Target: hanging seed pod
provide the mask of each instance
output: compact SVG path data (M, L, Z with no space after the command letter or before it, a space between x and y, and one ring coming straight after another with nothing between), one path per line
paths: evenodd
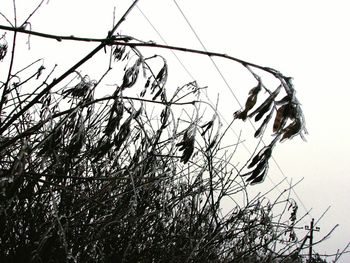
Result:
M125 52L126 46L124 46L116 45L113 51L114 60L118 61L122 60L123 56Z
M259 121L264 115L266 113L269 111L274 101L274 100L279 93L281 89L281 85L273 92L272 92L268 98L254 111L250 114L249 113L249 118L253 117L256 114L255 121Z
M286 139L290 139L299 134L302 129L302 123L300 119L296 119L284 129L283 130L283 136L281 140L282 141L284 141Z
M152 100L156 100L159 96L163 95L164 91L164 86L167 80L168 72L168 68L166 63L164 59L164 64L160 71L159 71L157 75L152 83L151 88L151 94L154 94Z
M245 104L245 106L244 110L240 111L237 111L234 115L234 117L238 119L242 119L244 121L246 120L248 112L254 107L257 101L258 93L260 92L261 88L261 82L259 82L259 83L256 87L252 88L249 92L249 95Z
M126 88L129 88L133 86L136 82L138 78L139 72L139 67L141 63L141 58L139 58L134 64L134 65L126 70L124 74L123 81L121 87L122 90Z
M274 110L272 109L269 114L270 115L267 115L261 125L256 132L255 131L254 137L257 138L261 136L264 130L271 118L274 112Z
M186 164L189 160L194 150L195 137L193 132L192 127L189 127L184 133L183 137L181 142L176 144L176 146L178 146L180 151L183 151L181 159L182 162Z
M287 110L289 106L290 105L286 104L281 106L278 108L274 122L273 127L273 132L275 132L279 131L286 121L287 118L286 113Z

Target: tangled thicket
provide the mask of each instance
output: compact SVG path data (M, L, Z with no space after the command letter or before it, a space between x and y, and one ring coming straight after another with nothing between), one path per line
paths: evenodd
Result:
M8 76L1 76L0 129L0 256L2 262L236 262L301 262L299 243L293 230L296 221L297 204L285 192L273 202L264 195L244 202L234 202L247 190L244 181L252 184L261 182L265 178L273 148L279 141L304 133L304 120L290 79L270 68L259 67L275 77L280 83L274 91L270 91L255 72L256 65L245 62L241 63L257 81L257 85L250 91L244 108L236 112L234 119L255 118L255 122L261 122L255 136L262 136L269 123L273 123L274 140L253 154L243 169L238 169L231 162L234 151L220 146L226 133L214 107L210 108L213 117L207 118L202 109L207 105L196 82L187 83L172 93L166 90L168 67L165 59L159 56L144 57L137 47L157 44L140 42L131 38L114 34L116 26L99 45L100 49L110 46L113 64L125 64L124 73L113 94L96 97L96 92L112 67L98 80L93 80L74 68L57 77L37 61L16 72L10 67ZM0 45L0 59L5 61L9 44L3 35ZM14 34L29 33L22 27L13 27ZM158 69L150 65L151 60L159 60L162 64ZM231 199L231 209L223 209L222 203ZM257 98L263 91L268 95L257 105ZM273 214L276 207L282 207L282 213Z

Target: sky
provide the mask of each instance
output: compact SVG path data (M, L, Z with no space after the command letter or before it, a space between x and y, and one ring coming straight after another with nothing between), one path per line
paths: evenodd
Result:
M347 1L337 0L292 0L247 0L243 1L233 0L210 1L196 0L165 0L161 1L149 0L140 0L137 8L133 10L121 28L119 33L131 35L144 40L152 40L161 44L163 40L159 37L158 33L171 45L202 49L203 48L180 12L179 7L188 20L207 50L223 53L265 66L272 67L293 78L298 98L304 111L308 133L306 142L298 138L283 143L277 147L274 155L277 165L273 163L268 178L276 183L285 177L295 182L303 178L295 189L300 204L300 216L311 208L310 215L301 223L308 224L313 217L316 221L330 205L331 207L318 224L322 231L315 233L315 242L323 237L336 223L340 225L329 239L314 248L318 253L333 253L342 248L350 241L350 214L349 210L350 190L349 169L350 157L348 152L350 148L348 116L350 112L347 104L350 94L348 75L350 56L348 27L350 20ZM93 37L104 37L112 23L114 6L117 20L132 1L124 0L87 1L51 0L31 19L33 30L58 34ZM216 99L218 93L220 98L220 110L228 119L239 107L228 88L210 60L206 57L177 53L181 61L200 84L208 87L209 96ZM56 63L63 69L91 49L92 44L80 45L68 44L63 48L61 44L54 41L45 42L45 46L39 46L32 37L32 50L44 57L45 51L49 55L46 63ZM217 65L242 105L253 83L247 73L238 65L222 59L215 59ZM191 79L170 52L170 69L177 73L170 76L169 82L181 79L181 84ZM24 18L31 8L26 0L17 0L18 13ZM3 13L12 14L10 0L3 0L0 9ZM339 262L350 262L350 254L346 254ZM149 24L144 15L149 19L154 28ZM264 187L257 186L256 192ZM0 19L0 24L5 24L4 20Z

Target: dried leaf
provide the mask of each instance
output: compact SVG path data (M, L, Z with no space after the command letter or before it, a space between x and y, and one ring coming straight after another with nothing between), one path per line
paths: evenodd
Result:
M270 145L268 146L267 146L262 149L261 149L259 153L255 155L251 162L248 166L248 168L252 168L254 166L259 163L259 164L257 167L260 165L265 166L263 165L267 166L269 158L271 157L272 153L272 146Z
M255 106L257 99L258 93L260 92L261 88L261 84L259 81L259 84L255 87L249 91L249 96L247 100L245 105L245 109L247 112Z
M162 126L160 127L164 129L167 125L167 122L170 115L170 113L169 106L168 106L164 108L161 113L161 124Z
M167 80L168 72L167 64L166 63L164 59L164 64L160 71L159 71L157 75L152 83L151 88L151 94L153 94L154 93L156 89L158 89L156 93L153 97L152 100L158 99L157 98L158 96L163 95L164 91L164 86Z
M264 106L264 107L260 109L259 113L255 116L255 121L259 121L271 108L273 101L274 100L269 100Z
M259 83L256 87L252 88L249 92L249 95L245 104L245 106L244 110L242 110L235 112L234 117L238 119L242 119L244 121L246 120L248 112L254 107L257 101L257 96L259 92L261 89L261 84L259 81Z
M250 95L247 100L245 106L245 111L247 112L255 106L257 100L257 96L255 95Z
M89 92L94 85L95 84L91 81L88 81L83 79L82 81L72 88L70 88L62 92L62 94L66 94L62 97L65 98L68 96L77 97L83 98Z
M145 88L147 89L150 85L151 79L151 75L147 80L145 84Z
M137 60L134 65L126 70L124 74L123 81L122 85L121 86L122 89L129 88L135 84L137 80L139 73L139 66L141 62L141 58Z
M281 99L282 100L276 101L275 100L275 105L284 105L290 102L291 100L289 95L286 95L286 96Z
M250 182L250 185L257 184L257 183L261 183L263 182L265 178L267 173L268 167L265 167L265 168L262 173Z
M234 118L237 119L246 120L247 116L247 112L246 110L240 111L241 110L237 111L234 113Z
M251 162L248 166L248 168L252 168L254 166L261 160L262 157L259 152L258 154L256 154L253 158Z
M284 141L286 139L290 139L292 138L300 132L302 128L302 123L300 119L295 119L293 122L284 129L283 130L283 136L281 140L282 141Z
M156 100L157 98L158 96L159 98L159 94L160 96L163 92L163 90L164 89L160 88L159 89L155 95L153 96L152 100Z
M146 93L148 88L149 88L151 81L152 76L151 76L149 77L148 77L146 82L144 88L140 94L141 98L142 96L143 98Z
M279 87L273 92L270 95L257 109L250 114L249 115L250 118L257 114L255 121L257 121L261 119L265 113L269 111L271 107L274 100L279 93L281 88L281 86L277 86Z
M260 162L259 163L256 167L250 174L251 174L249 178L248 178L245 180L249 182L255 179L257 177L262 173L264 172L267 162L264 160Z
M279 108L278 108L274 122L273 127L273 132L276 132L281 129L281 128L285 122L287 118L286 114L285 114L287 109L289 106L290 105L286 104L284 105L283 105Z
M269 114L269 116L268 114L264 120L261 125L255 133L254 136L256 138L261 136L263 131L270 120L272 116L274 111L272 110L274 109L272 109Z
M186 164L189 160L194 150L195 137L192 130L192 127L189 127L189 128L185 130L182 141L176 144L176 146L178 146L180 151L183 151L182 158L181 156L181 161Z
M113 53L114 59L118 61L122 59L123 58L123 54L125 53L126 46L122 46L116 45L113 51Z
M120 120L122 119L124 111L124 105L122 101L118 100L118 97L117 97L114 102L111 109L110 116L108 122L104 131L105 134L109 136L115 129L119 128Z
M192 140L187 143L186 142L186 147L184 149L183 156L182 154L181 160L185 165L189 160L194 150L194 140Z
M130 124L132 119L130 115L129 118L122 124L118 133L115 137L114 140L114 145L116 146L116 150L120 150L119 149L124 142L126 140L130 133Z

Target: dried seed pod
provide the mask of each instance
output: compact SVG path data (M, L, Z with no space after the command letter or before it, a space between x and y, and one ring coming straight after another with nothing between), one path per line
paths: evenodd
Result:
M123 81L121 87L121 89L129 88L133 86L136 82L139 74L139 67L141 63L141 58L139 58L134 64L134 65L126 70L123 77Z
M283 136L281 140L282 141L286 139L290 139L299 134L302 129L302 123L300 119L296 119L284 129L283 130Z
M259 83L256 87L252 88L249 92L249 95L245 104L245 109L241 111L237 111L234 115L234 117L238 119L242 119L244 121L246 120L248 112L254 107L257 101L257 96L261 89L261 84L259 81Z
M279 93L281 89L281 85L279 86L278 86L276 90L270 94L270 96L254 111L250 114L249 115L250 118L254 116L255 115L257 115L255 119L255 121L257 121L261 119L266 112L268 112L272 105L275 99Z
M178 146L180 151L183 151L182 158L181 156L181 161L186 164L189 160L194 150L195 137L194 135L193 128L190 126L189 128L185 130L183 137L181 142L177 143L176 146Z
M283 105L279 108L278 108L274 122L273 127L273 132L276 132L280 130L285 122L287 118L286 113L287 109L289 106L290 105L286 104L284 105Z
M274 111L272 110L274 109L272 109L269 114L270 115L267 115L261 125L255 133L254 136L256 138L261 136L263 131L267 125L270 120L272 116Z
M116 45L113 51L113 55L115 60L119 61L122 60L123 56L125 52L126 46L124 46Z

